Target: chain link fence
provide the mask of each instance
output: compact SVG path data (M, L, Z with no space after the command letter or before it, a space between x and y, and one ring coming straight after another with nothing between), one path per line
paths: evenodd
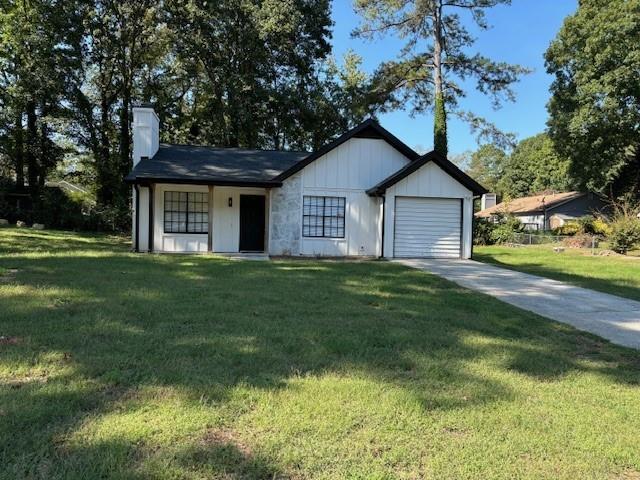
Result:
M582 234L576 235L559 235L521 232L523 233L514 233L512 241L507 243L508 245L515 246L548 245L554 248L560 249L565 247L570 248L588 248L595 252L603 240L603 236Z

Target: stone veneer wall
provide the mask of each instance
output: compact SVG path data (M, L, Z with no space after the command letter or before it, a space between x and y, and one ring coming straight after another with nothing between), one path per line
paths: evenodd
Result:
M269 253L272 255L300 255L300 239L302 210L301 199L302 180L300 172L285 180L280 188L271 189L270 236Z

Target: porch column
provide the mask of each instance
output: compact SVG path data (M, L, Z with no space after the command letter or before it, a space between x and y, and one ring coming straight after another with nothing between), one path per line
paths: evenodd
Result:
M150 183L148 186L148 199L149 207L148 230L148 251L149 253L153 252L154 248L154 228L155 224L154 217L154 201L155 193L154 184Z
M208 252L213 252L213 201L214 197L213 194L214 189L213 185L209 185L208 188Z

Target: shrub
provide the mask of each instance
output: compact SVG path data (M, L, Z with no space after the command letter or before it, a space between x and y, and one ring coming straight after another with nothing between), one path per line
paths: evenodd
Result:
M599 217L593 220L593 226L594 234L598 235L605 236L605 237L610 235L612 231L610 224L604 219Z
M493 232L497 226L497 224L488 220L484 218L474 218L473 225L473 241L475 245L491 245L495 242L492 237Z
M555 233L559 235L568 235L591 234L596 234L594 223L597 220L592 216L582 216L584 217L577 218L573 220L568 221L562 226L555 230Z
M491 238L494 242L499 244L512 242L515 240L516 234L522 232L524 228L519 219L511 215L503 217L493 230L491 234Z
M583 234L595 234L594 225L595 218L592 216L583 216L575 220L578 226L578 232L576 233Z
M640 244L640 220L629 216L621 216L615 218L611 225L611 233L608 238L612 250L618 253L625 254L639 244Z
M565 222L565 224L555 230L555 233L559 235L575 235L580 233L581 227L575 220Z
M636 246L640 244L640 206L634 201L632 197L628 196L621 199L618 203L614 203L614 214L613 219L610 225L611 231L608 237L611 249L618 253L625 254Z

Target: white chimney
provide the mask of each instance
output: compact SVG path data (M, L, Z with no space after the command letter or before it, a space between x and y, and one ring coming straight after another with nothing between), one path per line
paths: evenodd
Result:
M133 107L133 165L136 166L142 157L152 157L157 153L159 146L159 120L152 106L145 104Z
M497 195L494 193L487 193L482 195L481 200L481 210L484 210L491 207L495 206L497 202Z

